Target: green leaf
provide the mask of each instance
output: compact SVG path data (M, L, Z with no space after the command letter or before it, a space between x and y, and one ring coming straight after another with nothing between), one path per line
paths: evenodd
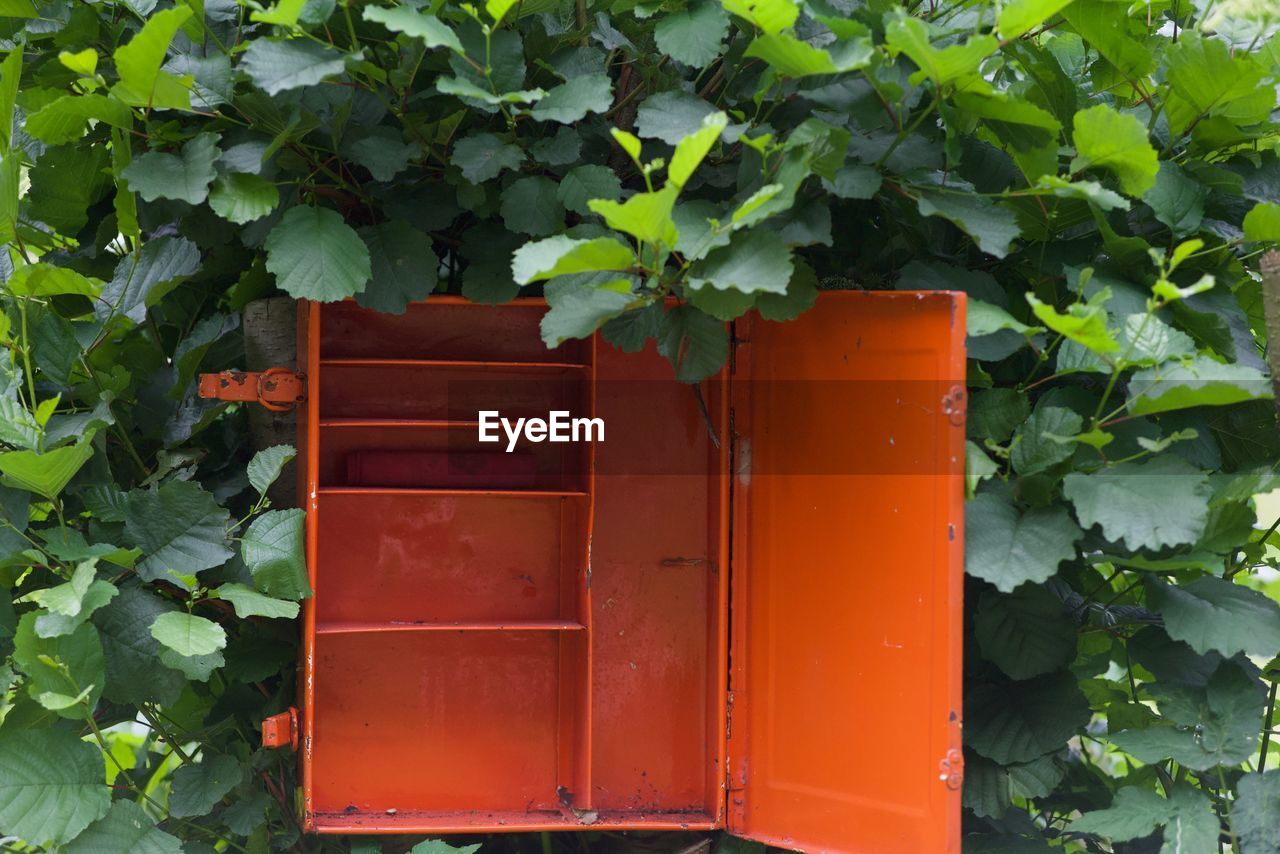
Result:
M369 252L372 276L364 290L356 296L357 303L363 307L394 314L403 313L409 303L426 299L437 285L439 261L432 248L432 243L429 237L401 220L392 220L378 225L364 227L358 232Z
M307 0L279 0L267 9L262 11L254 10L250 15L250 19L255 22L271 24L288 28L293 28L297 26L300 15L307 4Z
M266 269L274 275L280 287L295 298L331 302L342 300L363 290L372 276L370 255L366 245L337 212L323 208L300 206L289 209L266 238Z
M601 285L580 281L578 276L552 279L545 287L545 294L549 307L541 322L541 337L549 348L558 346L567 339L588 337L605 322L621 313L633 300L628 282L624 280L608 281Z
M459 54L464 54L463 46L455 33L443 22L433 15L425 14L409 6L398 5L389 8L379 7L365 7L362 12L364 20L380 23L393 32L403 33L409 37L421 39L428 49L445 47Z
M463 138L455 144L449 161L461 169L464 178L475 183L486 181L498 176L504 170L518 170L524 160L524 154L518 146L503 142L501 138L491 133L480 133Z
M533 118L540 121L553 121L569 125L583 118L590 112L605 113L612 105L612 87L610 78L604 74L588 74L577 77L551 89L535 103L531 111Z
M1109 290L1104 289L1088 302L1076 302L1068 306L1066 313L1060 313L1052 306L1042 302L1031 292L1026 293L1026 298L1036 316L1046 327L1097 353L1109 353L1119 350L1120 346L1108 326L1108 316L1103 306L1110 295Z
M632 250L614 239L605 237L588 240L577 240L559 235L527 243L514 253L512 260L512 273L516 283L525 284L564 275L605 271L627 271L637 263Z
M182 844L177 838L161 830L144 810L132 801L115 801L107 814L90 825L67 846L67 854L103 854L111 851L128 852L132 854L182 854Z
M636 133L643 138L656 138L673 146L686 137L700 130L706 117L715 113L715 108L708 102L694 95L679 91L664 91L650 96L641 103L636 115Z
M1154 186L1143 195L1143 201L1152 208L1157 220L1167 226L1177 239L1194 233L1199 229L1204 217L1205 204L1208 194L1207 188L1187 175L1181 168L1171 161L1160 162Z
M183 612L168 612L158 616L150 627L151 635L164 646L183 656L200 656L213 654L226 647L226 635L221 626L210 620Z
M510 231L537 236L549 235L561 229L564 224L564 209L558 198L558 188L556 183L545 177L537 176L522 178L512 183L502 194L501 215L504 223Z
M265 494L270 486L279 478L285 466L296 457L297 451L292 445L280 444L259 450L249 462L246 473L251 486L261 495Z
M588 203L591 210L602 217L610 228L627 233L641 242L673 247L680 238L672 217L677 188L673 185L656 192L642 192L634 194L622 203L606 200L592 200Z
M6 485L33 492L52 500L57 497L75 475L93 455L93 446L87 439L77 444L61 447L41 454L34 451L15 451L0 453L0 478Z
M1122 750L1147 763L1161 762L1169 758L1193 770L1204 771L1219 765L1235 765L1254 755L1257 743L1258 723L1266 699L1261 684L1233 661L1220 661L1207 683L1190 684L1176 683L1150 685L1149 692L1157 702L1164 720L1141 729L1128 729L1113 733L1110 739Z
M145 321L147 308L156 304L166 294L200 268L200 254L195 244L182 237L163 237L148 241L137 251L121 258L117 263L112 280L105 287L96 310L99 318L105 319L114 313L127 317L137 323Z
M1034 28L1046 22L1069 4L1073 0L1014 0L1003 6L998 17L998 27L1001 37L1006 40L1017 39Z
M922 216L940 216L950 221L973 238L979 249L1002 259L1009 253L1011 243L1021 234L1015 215L1012 211L981 196L923 191L916 202Z
M658 22L654 30L658 51L688 66L699 68L709 65L721 53L724 39L728 32L729 17L717 2L700 2L683 11L669 13Z
M72 840L87 827L107 813L111 805L111 791L104 783L106 770L103 755L96 746L85 743L73 732L63 729L8 729L0 730L0 825L6 833L37 845L57 845Z
M1237 784L1237 797L1231 809L1231 826L1244 854L1277 854L1280 850L1280 839L1275 832L1276 826L1276 817L1280 815L1280 770L1274 770L1264 773L1249 773L1242 776Z
M228 583L217 588L214 592L218 598L231 602L238 616L243 619L253 616L260 616L268 618L278 618L293 619L297 617L300 609L297 602L281 600L266 596L250 587L236 583Z
M1099 104L1077 112L1074 117L1074 141L1077 153L1070 166L1073 174L1093 168L1103 168L1116 175L1124 192L1132 196L1141 197L1154 186L1159 166L1156 152L1148 140L1146 129L1135 116L1119 113L1107 105Z
M1256 369L1245 365L1219 362L1206 356L1199 356L1192 360L1170 362L1135 372L1130 380L1127 406L1133 415L1151 414L1201 406L1222 406L1249 400L1268 399L1273 396L1272 387L1267 377Z
M24 123L24 131L29 135L50 145L59 145L76 141L84 135L90 119L119 128L130 129L133 124L133 115L128 105L115 98L95 93L77 96L67 95L50 102L29 116Z
M722 4L725 11L743 18L766 33L777 33L794 25L800 11L794 0L723 0Z
M1083 534L1062 507L1035 508L1021 515L1012 504L993 494L981 494L966 504L965 525L965 564L967 573L992 583L1001 591L1010 592L1026 582L1042 582L1053 576L1061 562L1075 557L1074 543Z
M273 183L257 175L246 173L232 173L217 178L209 194L209 204L215 213L224 219L241 225L261 218L271 213L279 203L279 192Z
M729 344L726 324L690 306L679 306L666 312L663 316L658 335L658 351L674 365L677 381L696 384L720 370L727 360Z
M1024 335L1042 331L1042 327L1032 327L1018 321L1004 309L971 297L967 302L966 323L966 334L971 337L978 337L992 334L1004 330L1011 330Z
M239 784L243 776L240 762L230 755L221 754L217 755L205 755L200 762L181 766L173 774L172 790L169 799L169 810L172 815L180 817L199 816L207 814Z
M318 84L327 77L343 73L345 66L343 54L329 46L305 39L272 39L260 38L252 41L242 56L240 67L246 72L255 85L270 95L276 95L284 91Z
M695 132L683 138L675 147L668 169L668 182L679 188L683 188L696 169L701 163L721 136L728 122L727 115L721 111L704 117L701 127Z
M93 710L102 692L104 665L103 649L96 629L92 624L82 623L71 633L50 638L41 638L36 631L37 612L28 612L21 617L14 635L13 660L26 675L30 694L39 700L41 693L74 697L89 689L84 706L56 709L62 717L83 720L86 710Z
M894 50L905 54L916 64L920 71L912 75L911 82L916 83L926 77L941 86L975 74L985 58L995 52L999 46L998 40L991 35L972 36L963 43L939 49L932 47L927 25L915 17L899 16L888 24L885 31L885 42Z
M375 181L388 182L409 167L410 162L421 154L421 149L417 145L406 143L398 131L381 127L375 127L365 134L345 144L344 150L351 159L368 170Z
M872 167L859 164L852 164L838 169L833 181L823 181L828 190L840 198L865 200L873 198L882 185L882 176Z
M1186 785L1179 785L1167 801L1153 791L1133 786L1120 788L1108 809L1087 812L1070 824L1072 832L1096 834L1117 841L1126 841L1150 835L1159 827L1164 827L1164 844L1162 851L1168 854L1189 854L1215 850L1218 837L1218 820L1207 797L1198 790Z
M39 297L74 294L96 299L102 289L102 283L94 279L90 279L67 267L60 267L45 263L37 263L20 267L12 273L6 285L9 291L17 295Z
M148 581L163 580L174 584L177 576L191 576L224 563L234 554L226 536L231 520L229 512L197 483L189 481L171 481L155 488L131 490L125 501L125 535L128 542L143 549L146 556L135 568L139 576Z
M1053 440L1049 436L1074 436L1083 429L1083 419L1079 414L1067 408L1055 405L1052 398L1041 398L1030 418L1019 428L1010 456L1010 461L1014 471L1023 476L1041 473L1069 459L1074 450L1068 445Z
M1015 428L1031 415L1030 403L1026 395L1015 389L1006 387L981 390L970 395L966 416L968 436L983 439L988 439L1001 444L1011 437Z
M1211 491L1204 473L1177 456L1160 455L1141 462L1126 462L1090 473L1075 472L1064 478L1064 494L1075 506L1077 517L1086 528L1099 525L1108 540L1124 543L1130 549L1148 548L1155 549L1192 543L1197 540L1208 518L1207 500Z
M142 28L128 43L114 52L114 60L120 79L110 93L124 103L134 106L158 109L190 109L190 78L182 78L161 70L170 43L179 29L192 16L192 9L184 4L150 15Z
M703 259L695 263L690 271L690 283L693 288L712 287L720 291L733 290L746 294L765 292L784 294L794 270L790 250L778 232L762 229L740 231L734 234L727 246L715 249Z
M88 208L102 196L107 187L105 169L109 155L103 146L79 147L61 146L46 149L27 174L30 179L30 189L25 196L30 202L30 215L66 235L76 235L89 221ZM17 160L6 160L15 164Z
M965 692L965 744L979 754L1001 764L1029 761L1060 748L1089 722L1090 709L1073 676L1066 671L1029 680L1009 683L980 685Z
M303 535L305 515L302 510L294 508L286 510L274 510L266 512L253 521L245 532L241 542L242 557L252 574L257 588L275 598L294 600L305 598L311 594L306 569L303 546Z
M12 144L14 109L19 90L24 51L19 44L10 48L0 66L0 153L7 155L11 152ZM32 8L33 18L36 11Z
M1272 243L1280 242L1280 204L1272 202L1258 202L1245 216L1243 222L1243 232L1245 240Z
M1052 672L1069 664L1076 654L1077 637L1075 628L1060 599L1046 588L1033 584L1022 584L1010 595L989 590L981 596L973 617L974 635L985 659L995 663L1010 679L1026 679Z
M105 660L106 678L103 694L112 702L135 704L150 702L168 705L176 701L185 684L182 675L162 665L160 659L162 647L150 634L149 627L160 614L176 611L176 606L137 585L124 585L115 599L93 616L93 623L98 627Z
M204 202L208 195L208 187L216 175L214 164L220 153L217 147L217 134L203 133L193 138L183 145L181 156L167 153L149 152L136 157L124 171L123 175L129 182L130 188L148 201L164 198L181 200L194 205Z
M1206 576L1184 585L1169 585L1153 580L1149 580L1150 605L1162 613L1166 632L1174 639L1185 642L1202 655L1215 650L1227 656L1242 652L1265 657L1273 655L1280 646L1280 605L1262 593L1221 578Z
M802 260L796 258L792 275L784 294L760 293L755 296L755 307L760 316L767 320L780 322L794 319L814 305L818 295L818 284L816 275L811 267Z
M1143 78L1153 70L1155 62L1151 52L1140 42L1128 35L1127 16L1124 12L1117 14L1115 7L1104 0L1076 0L1062 9L1063 16L1081 36L1110 62L1130 77ZM1132 195L1142 195L1139 191Z
M592 213L588 202L592 199L618 200L622 194L622 185L616 174L608 167L596 165L583 165L570 170L559 183L557 197L566 209L585 216Z
M798 79L809 76L835 74L863 67L869 64L872 54L869 43L865 43L865 49L849 51L837 61L828 51L801 40L788 33L758 35L745 50L744 56L760 58L782 77Z
M1094 181L1069 181L1053 175L1044 175L1039 178L1036 188L1047 190L1058 198L1083 200L1087 202L1101 211L1128 210L1130 206L1128 201L1122 196Z

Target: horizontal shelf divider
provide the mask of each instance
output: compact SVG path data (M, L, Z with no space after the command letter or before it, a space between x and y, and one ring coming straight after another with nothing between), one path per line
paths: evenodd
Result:
M459 621L455 622L419 621L351 621L317 622L315 629L317 634L358 634L392 632L447 631L584 631L586 626L575 621L559 620L514 620L510 621Z
M321 358L320 367L416 367L455 368L481 370L533 370L550 371L583 370L589 369L591 365L580 363L548 362L453 360L370 358Z
M405 428L438 429L467 428L476 429L480 426L478 421L430 419L373 418L338 417L340 418L322 418L319 422L320 428Z
M354 495L377 496L387 495L460 497L473 496L480 497L537 498L586 497L589 493L578 490L535 490L513 489L450 489L395 487L366 487L330 486L319 488L318 492L321 497L328 495Z

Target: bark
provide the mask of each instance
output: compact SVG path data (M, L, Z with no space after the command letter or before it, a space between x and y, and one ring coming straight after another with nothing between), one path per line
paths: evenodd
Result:
M243 328L247 370L259 371L276 366L297 369L296 337L297 309L294 299L287 297L271 297L250 302L243 310ZM255 450L281 444L296 445L296 413L292 410L282 413L272 412L259 405L248 405L251 440ZM297 507L296 461L287 465L281 476L268 492L273 508Z

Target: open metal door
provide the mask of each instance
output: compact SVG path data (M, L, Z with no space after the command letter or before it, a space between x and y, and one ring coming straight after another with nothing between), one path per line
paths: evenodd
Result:
M728 828L738 835L792 849L841 852L959 852L960 844L964 386L964 295L955 293L827 292L815 307L791 323L771 323L754 316L738 322L732 390L734 435Z

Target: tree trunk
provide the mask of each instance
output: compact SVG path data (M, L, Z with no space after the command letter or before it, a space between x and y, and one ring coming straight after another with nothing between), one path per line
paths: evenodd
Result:
M290 297L270 297L248 303L243 310L243 329L247 370L260 371L273 367L296 369L297 303ZM255 450L282 444L296 445L296 411L272 412L259 405L249 405L249 415L251 439ZM297 507L296 482L296 462L289 464L268 492L272 505L277 508Z

